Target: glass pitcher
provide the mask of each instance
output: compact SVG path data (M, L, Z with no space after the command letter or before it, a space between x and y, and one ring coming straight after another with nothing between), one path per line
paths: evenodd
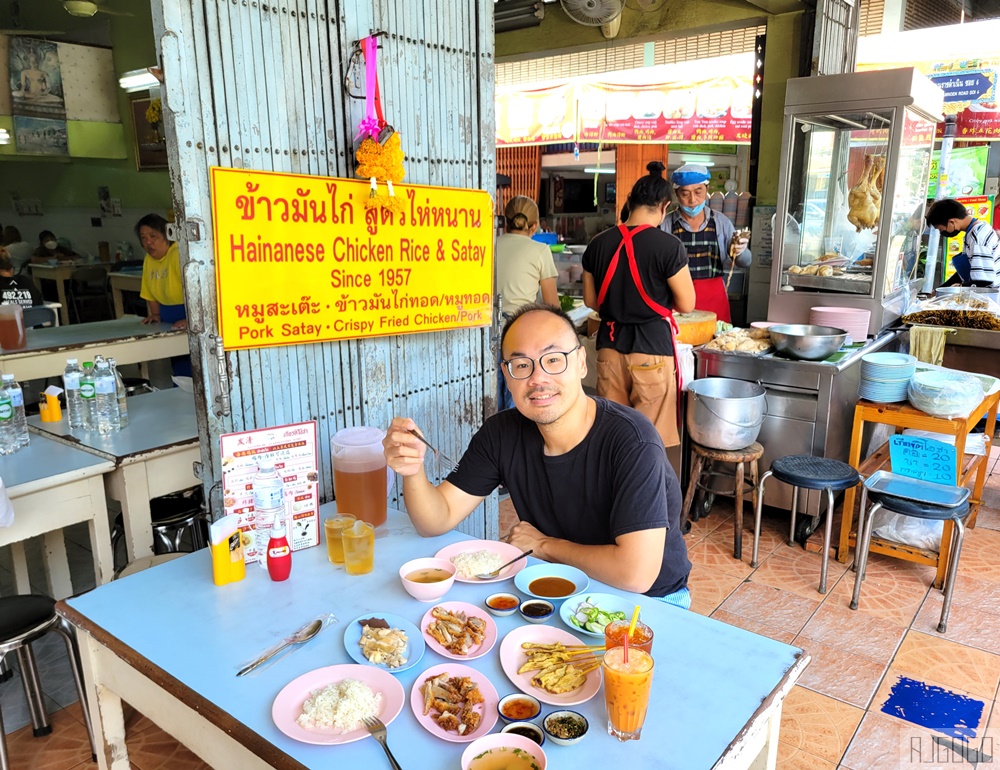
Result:
M17 304L2 304L0 308L0 348L10 351L23 349L26 345L26 338L22 307Z
M331 449L334 478L334 488L338 513L348 513L376 527L385 523L387 515L387 498L391 483L382 446L385 431L372 427L352 427L340 430L331 438Z

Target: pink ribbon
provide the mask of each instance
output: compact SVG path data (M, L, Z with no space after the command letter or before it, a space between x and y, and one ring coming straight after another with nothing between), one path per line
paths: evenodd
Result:
M369 36L362 41L366 70L366 116L360 121L355 141L366 135L370 136L377 141L380 129L375 107L375 101L377 82L377 52L378 48L376 38Z

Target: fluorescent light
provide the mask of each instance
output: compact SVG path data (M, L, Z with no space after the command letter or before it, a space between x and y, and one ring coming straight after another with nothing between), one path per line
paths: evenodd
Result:
M707 167L712 167L716 163L703 156L685 156L681 158L683 164L698 164Z
M600 168L590 167L584 169L584 173L591 174L615 174L616 170L612 168Z
M119 86L128 93L147 90L153 87L160 85L160 81L146 68L126 72L119 78Z
M8 131L4 128L0 128L0 145L5 145L10 143L11 137Z

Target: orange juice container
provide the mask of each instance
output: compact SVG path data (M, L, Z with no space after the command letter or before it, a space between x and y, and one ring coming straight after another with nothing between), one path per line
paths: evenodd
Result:
M241 580L245 577L246 571L243 553L242 533L239 527L239 518L235 515L231 514L223 517L210 525L210 536L214 585L223 585Z

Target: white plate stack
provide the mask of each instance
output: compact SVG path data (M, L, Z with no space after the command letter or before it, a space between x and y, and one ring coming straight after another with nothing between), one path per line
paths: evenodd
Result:
M901 353L877 352L863 356L861 362L859 390L859 397L870 401L888 403L907 401L907 387L914 373L917 361L915 357Z
M846 330L851 338L852 342L863 342L867 340L871 311L863 309L846 307L823 306L825 307L811 307L809 323L813 325L830 326Z

